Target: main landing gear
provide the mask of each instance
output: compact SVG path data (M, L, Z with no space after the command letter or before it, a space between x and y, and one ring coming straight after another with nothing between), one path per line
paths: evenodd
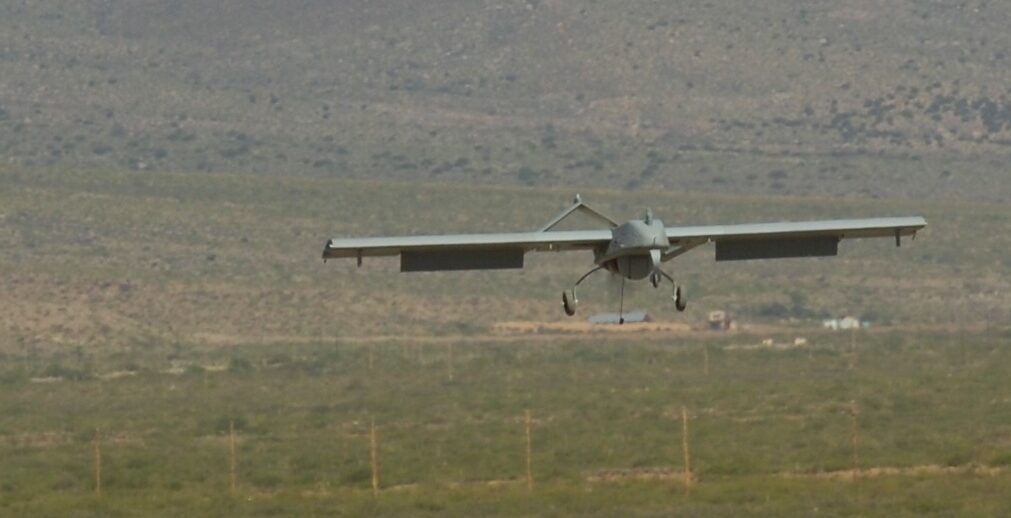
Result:
M678 312L685 312L687 305L687 301L685 296L683 287L677 284L672 277L665 272L659 269L658 269L651 275L656 276L662 276L671 282L673 287L672 299ZM654 287L658 287L659 279L654 280L651 276L651 281Z
M578 285L591 275L604 268L603 266L597 266L585 274L575 283L570 291L564 291L562 296L563 306L566 315L571 316L575 314L578 303L578 299L576 295L576 289Z
M578 301L574 297L571 301L569 298L569 292L563 291L562 297L563 305L564 310L567 316L572 316L575 314Z
M654 288L658 288L664 278L672 283L672 298L675 308L679 312L685 312L687 305L687 301L685 295L684 288L678 285L670 275L659 269L657 269L649 275L650 282ZM603 268L603 266L598 266L585 274L574 284L571 290L563 291L562 298L562 304L566 315L571 316L575 315L578 304L578 299L576 293L576 289L587 277ZM623 300L625 277L622 277L621 291L619 307L619 324L624 324L623 311Z
M674 293L672 297L676 308L678 312L685 312L687 305L687 301L684 295L683 286L676 286L674 289Z

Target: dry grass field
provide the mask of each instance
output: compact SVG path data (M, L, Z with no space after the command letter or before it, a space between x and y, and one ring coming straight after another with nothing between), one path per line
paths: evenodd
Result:
M51 0L0 4L0 516L492 516L497 515L680 516L1007 516L1011 461L1011 204L1010 3L980 1L950 2L839 0L694 3L530 0L332 1ZM531 254L523 271L399 274L396 259L321 262L322 244L330 237L537 229L576 195L620 220L650 209L669 226L921 214L930 227L898 249L888 240L844 242L839 257L717 264L705 246L669 265L690 296L688 312L676 314L666 291L637 285L626 291L626 307L650 311L648 326L592 327L585 318L618 309L614 285L601 276L581 285L579 317L564 317L559 294L591 266L589 254ZM824 331L821 320L848 315L872 322L857 334ZM726 310L741 326L731 333L699 330L711 310Z
M123 347L142 342L261 342L271 338L299 340L345 336L457 335L488 331L496 322L523 320L548 322L565 320L558 306L559 293L589 267L589 257L578 254L532 254L522 272L399 275L395 260L370 260L357 270L353 261L322 263L318 258L326 237L468 231L503 231L535 228L563 208L573 193L562 190L333 180L308 177L87 172L80 173L0 168L0 204L3 208L0 334L12 350L74 346ZM696 324L712 309L727 309L748 323L815 323L823 317L853 314L882 324L999 327L1009 315L1007 205L972 202L724 195L638 191L587 191L582 196L616 217L635 217L648 206L670 225L860 216L923 214L931 224L918 240L896 249L888 240L844 243L837 258L744 263L714 263L711 248L696 250L672 264L672 272L690 290L691 306L686 315L675 315L664 293L636 285L628 294L628 307L648 308L656 321ZM583 316L616 309L613 289L603 277L591 280L583 295Z
M522 515L537 514L872 515L999 515L1009 511L1004 493L1010 473L1006 334L877 332L859 335L855 350L848 333L810 333L808 346L788 348L753 347L767 335L555 335L549 340L471 339L367 342L285 343L228 347L162 344L118 352L86 350L33 356L4 355L0 448L6 461L0 475L0 506L5 514L112 516L153 515ZM370 425L376 422L377 491L371 490ZM685 487L682 407L687 415L690 487ZM531 412L529 483L524 414ZM101 494L96 493L96 430L101 459ZM231 489L230 441L235 441L235 490ZM776 341L787 342L793 334L777 334Z
M887 241L845 243L840 258L729 265L712 263L711 251L699 250L673 265L693 295L688 313L677 315L665 295L647 288L631 290L629 306L649 308L658 329L599 332L562 316L557 294L583 271L589 258L578 254L532 256L523 272L400 275L393 260L322 264L318 257L325 237L346 235L537 228L573 194L561 190L334 180L315 178L0 169L2 217L0 419L0 510L15 515L495 515L532 514L843 515L1004 514L1009 461L1007 285L1008 207L983 203L754 196L600 190L581 193L609 213L631 217L649 205L670 224L867 215L923 214L931 227L899 250ZM744 326L730 334L690 331L712 309L730 309ZM873 329L854 335L820 330L820 318L850 313L875 321ZM604 280L584 290L584 315L613 309L613 294ZM368 424L374 419L378 430L379 491L372 491ZM692 487L684 488L681 406L688 414ZM526 482L524 413L531 411L531 490ZM235 428L236 490L229 490L229 424ZM95 494L95 429L102 455L102 495ZM790 344L806 337L806 347L767 347L761 343Z

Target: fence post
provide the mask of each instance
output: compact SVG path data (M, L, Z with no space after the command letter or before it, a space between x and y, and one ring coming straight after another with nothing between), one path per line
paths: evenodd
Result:
M452 342L448 343L447 358L448 381L453 383L454 379L454 346Z
M857 347L857 328L853 327L851 330L851 340L850 347L851 351L850 369L855 368L857 363L858 358Z
M102 461L100 443L100 433L98 428L96 428L94 442L95 480L95 490L96 496L101 497L102 493L101 474L101 467Z
M370 451L371 457L372 481L372 488L373 496L377 496L379 489L379 476L378 453L378 442L374 416L371 420L370 433Z
M230 458L229 469L230 493L234 496L237 490L237 480L236 467L237 463L236 458L236 446L234 424L234 419L230 419L229 424L229 444Z
M682 409L682 422L683 426L682 435L682 439L684 466L684 480L686 493L690 492L692 481L690 462L688 430L688 414L685 406L683 404Z
M850 411L851 421L851 434L852 456L852 464L853 480L855 481L858 475L859 471L858 440L858 418L859 408L856 401L852 399Z
M528 408L525 412L526 451L526 482L528 491L532 491L533 487L532 462L532 420L530 411Z

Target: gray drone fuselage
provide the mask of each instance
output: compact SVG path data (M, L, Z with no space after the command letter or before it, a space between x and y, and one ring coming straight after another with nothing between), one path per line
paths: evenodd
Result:
M658 268L663 260L663 254L671 248L663 222L648 213L645 219L634 219L612 228L612 238L606 245L593 251L595 264L631 280L638 280L646 278Z

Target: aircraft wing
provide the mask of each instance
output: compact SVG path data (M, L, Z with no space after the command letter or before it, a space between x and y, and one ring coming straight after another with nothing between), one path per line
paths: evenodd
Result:
M704 226L666 227L666 233L672 244L686 249L708 242L716 243L716 261L824 256L833 256L838 254L838 242L843 239L878 237L893 237L898 245L902 236L912 236L927 225L923 217L887 218L856 219Z
M524 254L529 251L548 251L591 250L610 241L612 235L610 229L577 231L552 231L486 234L469 234L332 239L327 242L323 251L323 259L355 257L390 256L400 255L401 259L401 272L523 268Z

